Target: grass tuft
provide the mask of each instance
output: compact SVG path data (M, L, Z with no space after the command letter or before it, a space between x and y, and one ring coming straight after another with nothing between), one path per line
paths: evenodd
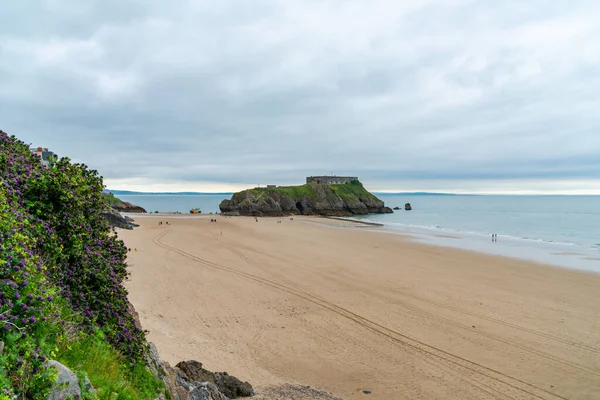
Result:
M106 340L103 334L99 332L92 335L86 336L82 334L72 343L63 343L56 359L79 375L87 375L91 383L97 391L97 398L88 393L84 395L84 399L129 400L136 400L155 399L163 387L162 382L158 381L144 365L138 364L132 369L128 363Z

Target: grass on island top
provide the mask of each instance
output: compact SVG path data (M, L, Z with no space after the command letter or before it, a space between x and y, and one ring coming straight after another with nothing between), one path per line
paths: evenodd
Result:
M376 200L378 198L367 191L359 181L357 180L344 184L307 184L295 186L281 186L274 188L255 188L239 193L249 193L254 196L258 197L265 194L271 196L276 193L282 196L288 196L295 199L302 198L309 198L313 199L320 196L329 194L328 191L318 190L321 188L329 188L333 194L348 202L355 201L359 198Z

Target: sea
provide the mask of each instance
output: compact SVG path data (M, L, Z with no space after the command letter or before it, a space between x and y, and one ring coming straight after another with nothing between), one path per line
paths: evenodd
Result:
M383 224L385 233L409 234L416 240L431 244L524 259L541 263L600 272L600 196L563 196L489 195L412 195L375 193L389 207L400 207L392 214L381 214L356 217L362 220ZM224 194L186 195L137 194L117 196L124 200L143 207L149 212L180 212L188 215L190 209L197 208L204 214L219 213L219 204L223 199L232 197L230 193ZM492 242L491 234L497 234L498 242ZM412 210L404 210L405 203L410 203Z

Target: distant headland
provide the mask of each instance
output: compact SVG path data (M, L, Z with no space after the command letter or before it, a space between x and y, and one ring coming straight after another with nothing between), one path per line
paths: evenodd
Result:
M347 216L377 213L393 213L392 209L385 206L384 202L365 189L357 177L320 176L316 177L306 177L306 184L297 186L285 186L267 185L267 187L259 187L234 193L231 199L223 200L219 206L222 213L230 215L265 216L306 215Z

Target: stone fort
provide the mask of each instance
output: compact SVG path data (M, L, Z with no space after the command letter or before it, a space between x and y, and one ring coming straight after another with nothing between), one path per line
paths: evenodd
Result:
M322 184L347 184L353 181L357 181L359 179L356 177L352 177L330 176L311 176L306 178L306 183L313 183Z

